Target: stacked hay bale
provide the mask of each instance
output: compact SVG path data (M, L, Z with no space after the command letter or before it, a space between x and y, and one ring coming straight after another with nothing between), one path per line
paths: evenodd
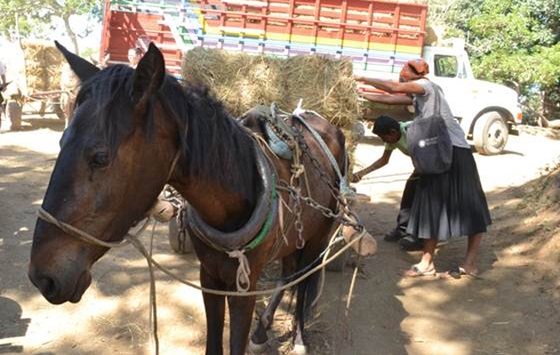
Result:
M348 140L352 140L349 132L361 116L360 107L354 81L352 77L352 63L348 60L341 60L319 55L298 56L285 59L266 56L256 56L243 53L232 53L217 49L195 48L185 54L182 67L183 78L187 81L205 83L224 104L232 115L239 116L258 104L269 105L275 102L281 110L292 112L297 106L300 99L302 99L302 108L315 111L345 131Z
M49 42L37 41L22 41L22 48L24 53L25 65L25 73L27 81L27 92L32 93L38 91L47 91L60 90L60 79L62 68L64 61L62 56L58 50Z
M282 99L284 90L281 88L283 80L281 73L280 60L273 58L247 55L243 53L233 54L220 50L201 48L195 48L185 54L182 67L183 77L187 82L199 82L209 87L213 92L225 105L228 112L235 116L239 116L257 104L270 104L274 102L279 103Z

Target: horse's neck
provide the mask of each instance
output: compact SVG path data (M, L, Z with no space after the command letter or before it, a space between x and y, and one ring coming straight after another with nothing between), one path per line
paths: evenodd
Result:
M230 191L218 184L202 179L185 176L179 181L173 184L177 190L198 213L206 223L218 229L226 229L236 230L248 220L252 209L253 201L247 201L241 194Z
M225 139L216 144L220 144L219 149L212 156L198 157L197 161L207 162L210 167L214 166L216 170L209 172L199 168L189 169L198 171L197 175L191 175L175 176L173 185L204 220L208 224L218 229L229 228L236 228L243 225L250 217L252 209L256 203L256 195L254 191L259 187L254 185L253 179L238 178L242 176L250 176L253 172L254 166L248 167L246 161L251 160L252 148L251 144L252 140L247 141L244 131L235 125L230 126L231 131L226 131L228 125L224 124L223 120L232 120L229 116L212 117L213 120L222 120L219 124L197 125L200 130L199 135L220 136L227 133L234 137L238 137L239 141L235 139ZM212 101L205 104L198 102L196 108L198 112L198 117L190 117L191 120L202 120L215 114L214 110L206 111L216 103ZM190 148L190 152L208 152L207 148L196 145ZM225 177L231 176L239 171L243 174L235 174L237 178L232 186ZM217 162L211 161L218 156L225 156L224 161ZM227 152L237 152L243 157L233 157ZM192 163L188 156L183 163L189 164ZM224 146L232 143L234 147ZM217 110L224 115L225 111ZM217 132L211 132L213 128Z

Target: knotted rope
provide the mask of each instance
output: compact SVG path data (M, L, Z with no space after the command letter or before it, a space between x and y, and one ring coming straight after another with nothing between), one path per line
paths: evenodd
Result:
M249 277L251 273L249 261L244 253L244 250L236 250L232 251L228 251L227 253L230 258L234 258L238 259L239 265L237 269L236 280L236 287L239 292L247 292L251 285Z

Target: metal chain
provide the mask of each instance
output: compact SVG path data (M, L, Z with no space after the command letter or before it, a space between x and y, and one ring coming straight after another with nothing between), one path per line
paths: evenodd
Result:
M311 197L298 195L300 193L294 188L290 186L280 187L278 189L282 189L288 192L294 199L298 199L303 202L310 207L321 212L323 216L334 219L340 222L341 224L354 227L354 229L360 231L364 228L361 224L358 219L351 214L347 213L343 210L337 213L331 209L322 205Z
M295 193L291 195L294 200L294 206L293 208L295 216L295 220L294 224L298 237L296 243L296 249L302 249L305 245L305 240L303 237L303 231L304 227L301 216L302 214L301 193L299 188L294 188Z
M272 105L269 115L264 115L266 121L274 133L287 144L294 151L297 156L292 162L292 175L289 186L285 187L294 202L293 212L295 216L295 227L298 234L298 239L296 243L296 248L303 248L305 241L303 238L302 206L302 202L312 208L321 212L325 217L334 219L345 225L351 226L358 231L364 230L364 226L360 222L359 218L356 213L352 211L347 201L342 195L337 187L336 188L319 161L312 153L307 143L304 138L303 130L299 127L292 125L289 134L276 123L277 120L283 120L291 114L285 113L278 115L276 106ZM338 213L329 208L322 205L309 196L303 196L299 187L295 187L301 173L301 160L300 155L304 154L309 158L313 167L319 174L320 180L324 182L328 187L333 197L337 200L339 212ZM300 174L293 174L297 171Z
M364 227L358 222L359 218L355 212L351 210L347 201L341 194L339 189L333 185L318 159L311 153L309 147L303 138L303 135L295 135L296 140L301 150L310 160L313 166L320 176L320 179L330 188L332 196L338 201L342 214L348 214L356 222L351 225L361 231ZM314 202L310 206L315 208L313 205L319 206L326 209L326 207L322 206L308 197L307 198L301 197L308 205L310 202L304 200L308 199ZM338 215L331 211L331 215Z
M178 233L177 238L177 246L178 250L183 251L186 249L187 241L189 238L186 227L187 227L186 222L185 224L186 218L185 218L187 211L187 201L180 194L176 189L169 185L165 185L163 192L163 200L171 203L177 212L173 218L176 220Z

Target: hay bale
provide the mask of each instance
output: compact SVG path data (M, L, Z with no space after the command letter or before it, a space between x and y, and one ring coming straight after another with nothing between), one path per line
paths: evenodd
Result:
M207 85L224 104L232 115L239 116L256 105L269 105L274 102L284 111L291 112L296 108L299 100L303 99L303 108L315 111L339 127L350 128L361 114L354 81L352 77L352 63L348 60L339 60L328 57L315 55L291 57L287 59L265 56L256 56L243 53L232 53L217 49L195 48L185 54L182 67L183 77L187 82L200 82Z
M244 53L230 54L225 51L201 48L196 48L187 53L183 61L183 78L189 82L200 82L208 86L219 99L223 101L228 111L235 116L240 116L255 105L262 104L267 105L281 100L283 92L282 87L281 67L279 59L261 56L251 56Z
M287 90L280 104L289 110L295 108L300 98L303 98L303 108L317 112L339 127L351 128L360 115L360 107L354 80L352 76L352 63L347 59L339 60L324 56L314 55L307 56L297 56L289 58L284 62L284 68L283 72L286 83Z
M22 41L22 48L24 53L25 65L25 73L27 80L27 87L30 92L39 91L45 91L60 90L60 79L62 68L64 61L62 56L58 50L52 44L41 41Z

